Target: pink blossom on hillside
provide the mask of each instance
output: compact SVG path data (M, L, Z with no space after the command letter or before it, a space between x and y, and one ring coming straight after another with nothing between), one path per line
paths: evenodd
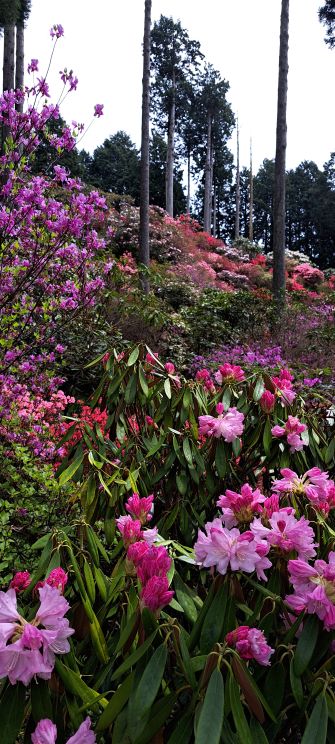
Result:
M169 362L168 362L164 365L166 372L167 370L168 374L175 374L175 367L173 363Z
M125 515L127 516L122 516L116 519L116 524L122 536L125 546L128 547L132 543L138 541L143 535L142 530L142 526L140 520L133 520L130 515Z
M265 526L260 519L254 519L250 526L250 530L256 539L264 539L268 541L269 545L275 547L284 553L289 553L293 550L297 552L298 557L308 560L315 555L315 538L313 530L308 521L304 516L297 520L294 515L294 510L281 509L273 513L269 520L270 527Z
M196 559L199 564L207 568L216 567L219 573L225 575L229 567L234 571L245 571L249 573L259 571L260 576L264 578L264 569L271 566L271 562L265 557L269 549L267 542L261 539L256 539L250 531L242 533L236 527L230 530L222 526L222 520L217 518L205 524L205 533L200 530L194 548Z
M133 493L131 497L129 497L125 505L127 511L135 518L139 519L142 525L151 520L152 516L150 512L152 508L154 497L152 494L147 497L140 498L139 493Z
M227 442L232 442L243 433L243 428L244 414L237 411L236 407L234 407L229 409L226 414L219 414L217 418L208 415L200 416L199 419L199 435L214 436L216 439L221 437Z
M275 399L276 401L275 395L268 390L265 390L261 397L259 402L262 410L266 413L268 414L272 412L274 408L275 404Z
M272 485L272 490L276 492L298 496L306 496L309 501L327 514L333 506L333 497L334 481L329 478L329 474L315 467L307 471L304 475L300 476L295 472L288 468L281 469L282 478L274 481Z
M262 513L262 505L265 500L265 497L258 488L253 491L249 484L244 484L241 488L241 494L237 493L228 489L226 490L225 495L221 495L216 503L222 509L223 515L223 519L225 526L229 529L241 523L249 523L253 519L254 515Z
M154 576L163 576L167 574L171 566L172 561L165 547L161 546L156 547L152 546L143 554L141 559L137 562L137 574L142 584L145 585L148 581L148 580Z
M296 394L293 388L292 383L293 377L290 372L286 369L281 369L278 377L272 377L272 381L275 386L276 390L276 394L282 401L286 405L291 405L296 396Z
M231 363L225 363L219 367L218 371L214 374L214 378L219 385L232 383L237 382L242 382L245 378L244 372L240 366L229 364Z
M17 572L14 576L10 583L10 588L14 589L17 594L23 591L28 587L31 582L31 577L29 571L24 571L22 572Z
M287 442L290 447L290 452L301 451L305 445L305 443L302 439L300 435L307 430L307 426L301 423L298 418L292 416L288 416L288 420L284 426L275 425L271 430L272 436L279 438L286 435Z
M267 643L263 631L247 626L240 626L227 634L225 638L226 643L231 647L236 649L241 658L249 660L249 659L253 659L263 666L267 666L271 663L269 660L274 651Z
M322 621L326 630L330 631L335 629L335 552L331 551L328 557L328 562L319 559L315 561L314 566L309 565L307 562L298 559L289 561L288 565L289 579L294 589L294 593L286 596L285 600L287 605L298 614L304 610L309 614L316 614Z
M60 567L52 570L49 575L45 582L50 586L56 587L61 593L63 593L68 580L68 574Z

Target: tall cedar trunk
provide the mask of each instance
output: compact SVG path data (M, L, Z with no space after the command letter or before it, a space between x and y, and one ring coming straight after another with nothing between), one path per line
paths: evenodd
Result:
M167 157L166 164L166 212L173 217L173 182L174 160L174 148L175 126L175 72L173 71L171 104L169 113L168 126Z
M216 220L217 216L216 209L216 187L214 184L213 201L213 235L216 239Z
M276 138L276 150L274 184L273 225L273 292L276 302L283 307L285 303L285 170L287 135L286 111L287 107L288 72L288 50L289 28L289 0L282 0L280 30L279 70L278 83L277 119Z
M235 239L239 239L240 229L240 175L239 152L239 134L238 121L237 123L237 155L236 178L236 200L235 223Z
M252 243L253 239L253 176L252 153L252 143L250 140L250 173L249 196L249 239Z
M191 177L191 152L189 147L188 146L187 159L187 213L189 216L190 212L190 205Z
M213 155L213 144L211 141L210 156L210 229L210 233L212 230L212 226L213 206L213 172L214 168Z
M9 25L4 28L4 40L3 63L3 91L14 89L15 50L15 25ZM10 132L9 127L4 123L2 124L1 139L2 139L1 146L2 153L4 150L4 144Z
M209 110L207 121L207 143L206 152L205 175L204 205L204 231L210 233L211 225L211 168L212 160L211 151L212 129L212 115Z
M140 183L140 199L139 260L145 267L149 267L150 257L149 234L149 150L150 134L149 130L150 120L150 40L151 12L152 0L145 0L144 32L143 43L143 68L142 91L142 118L141 141L141 160ZM149 284L147 276L142 272L141 283L145 293L149 293Z
M24 85L24 26L23 22L17 24L16 29L16 59L15 82L15 88L18 89L18 88L23 89ZM16 110L23 112L23 101L16 104Z

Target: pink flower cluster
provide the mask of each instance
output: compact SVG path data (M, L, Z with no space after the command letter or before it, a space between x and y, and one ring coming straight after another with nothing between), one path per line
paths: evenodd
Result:
M289 415L286 424L283 426L275 425L271 430L272 436L280 438L284 436L286 437L287 443L290 447L290 452L301 451L306 444L303 440L300 435L307 430L307 426L301 423L297 417Z
M216 438L222 437L226 442L232 442L243 433L244 428L243 424L244 418L244 414L238 411L236 407L229 408L225 415L223 412L224 409L223 404L218 403L216 409L218 413L218 417L214 417L210 415L203 415L199 417L199 436L212 436Z
M315 555L315 551L314 532L307 519L303 515L299 520L294 517L295 512L293 508L289 507L285 507L272 512L268 520L270 527L264 525L261 518L255 518L249 528L256 539L265 540L270 545L286 555L296 550L298 557L307 560Z
M129 498L125 505L129 514L116 519L117 526L121 534L126 548L131 544L140 540L144 540L147 544L152 545L156 540L158 531L157 528L142 530L142 526L152 519L151 513L153 506L153 495L141 498L138 493L134 493Z
M217 505L222 509L223 515L223 519L225 526L229 529L241 523L250 523L255 514L261 514L263 505L266 497L257 489L253 491L249 484L244 484L241 488L241 494L227 489L224 495L220 495Z
M305 610L309 614L316 614L324 624L324 628L328 631L335 630L335 552L331 551L328 557L328 562L319 559L315 561L314 566L309 565L306 561L297 559L288 561L289 580L294 589L294 593L286 596L286 604L297 614Z
M241 382L245 380L245 374L241 367L239 366L228 363L225 363L219 367L218 371L214 374L214 378L218 385L228 384L237 382Z
M275 651L267 643L263 631L247 626L240 626L227 634L225 640L229 646L236 649L240 656L244 659L249 660L253 659L261 665L266 666L270 665L270 657Z
M41 719L38 723L36 728L31 737L32 744L56 744L57 734L57 726L49 719ZM79 727L76 733L67 740L66 744L96 744L96 737L94 733L91 729L91 721L88 716L83 723Z
M215 392L215 386L211 378L211 374L209 370L205 368L204 369L198 370L195 377L196 381L202 384L208 392L213 393Z
M271 563L266 556L269 552L270 546L266 540L256 538L250 530L242 533L236 528L228 529L222 526L222 519L216 517L213 521L205 524L205 533L199 530L194 549L197 562L204 567L216 567L219 573L225 575L229 567L233 571L244 571L248 573L256 572L258 577L267 580L263 570L270 567Z
M274 410L276 399L275 395L270 391L269 390L265 390L262 395L259 402L262 410L267 414L271 413Z
M55 654L64 654L69 652L70 648L67 638L75 632L69 625L69 621L64 616L69 608L69 604L56 588L46 583L38 590L40 601L40 606L35 617L31 622L27 622L17 611L16 589L11 588L6 592L0 592L0 678L8 677L10 683L14 684L19 681L27 686L35 676L45 679L50 679L55 662Z
M293 377L290 372L286 369L281 369L279 376L272 377L272 381L275 387L276 391L276 395L280 398L284 405L291 405L296 396L292 383Z
M37 583L34 588L35 593L46 584L50 586L58 589L60 593L63 593L68 580L68 574L60 567L52 570L46 580ZM29 571L25 571L21 572L17 572L10 583L10 588L15 590L17 594L25 590L31 584L31 577Z
M314 466L304 474L300 476L295 472L288 468L281 469L280 473L283 477L273 482L272 489L274 492L297 497L306 496L309 501L318 509L328 516L329 511L335 507L335 486L334 481L329 478L329 474Z

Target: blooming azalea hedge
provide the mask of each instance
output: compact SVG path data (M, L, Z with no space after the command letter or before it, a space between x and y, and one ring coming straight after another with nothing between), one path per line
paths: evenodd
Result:
M322 421L306 404L289 369L281 368L278 373L252 372L226 362L214 372L202 368L194 381L182 379L172 362L164 363L147 348L139 346L122 353L104 354L102 379L90 402L92 413L82 428L67 428L58 448L67 455L56 472L60 485L68 484L79 507L77 519L42 536L32 548L40 557L36 571L18 573L0 595L0 674L2 681L0 720L12 712L3 743L13 744L24 728L27 742L104 742L142 744L156 740L167 742L283 742L290 736L305 742L331 741L334 733L335 550L334 426L330 408Z

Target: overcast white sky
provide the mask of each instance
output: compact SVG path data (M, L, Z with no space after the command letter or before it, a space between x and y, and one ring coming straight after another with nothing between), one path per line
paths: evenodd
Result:
M62 113L65 119L89 122L95 103L105 103L105 116L95 121L81 144L90 152L107 137L120 129L125 130L139 147L140 142L143 15L145 0L56 0L32 0L32 10L26 33L26 63L32 57L39 57L41 73L45 70L52 45L48 30L55 23L62 23L66 36L59 40L49 80L53 101L57 99L60 89L58 71L65 66L72 68L79 79L78 90L65 101ZM228 98L239 118L241 164L248 166L250 136L253 141L254 171L258 169L264 158L273 158L275 153L275 137L280 15L281 0L168 0L152 0L152 21L164 14L180 20L192 39L200 41L203 53L230 84ZM335 148L335 50L329 50L323 42L324 30L318 21L317 10L324 0L290 0L290 19L287 168L296 167L303 159L314 160L320 168Z

